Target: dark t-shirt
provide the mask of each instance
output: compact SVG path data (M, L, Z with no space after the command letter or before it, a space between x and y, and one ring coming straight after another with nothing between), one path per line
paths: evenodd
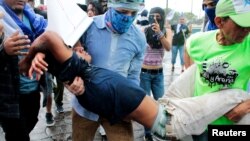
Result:
M187 26L187 25L182 24L180 27L180 29L178 33L177 32L177 25L172 25L171 28L174 32L173 40L172 44L174 45L181 46L179 45L184 45L185 41L188 36L189 32L189 30Z
M122 120L125 116L129 114L137 108L143 99L146 95L143 89L121 75L112 71L102 68L97 67L90 65L83 59L79 59L77 55L73 53L72 57L62 64L55 64L53 68L55 70L48 70L50 71L63 82L69 80L73 80L76 76L80 76L84 80L85 90L84 94L77 96L78 101L82 106L88 110L100 115L108 119L112 123Z

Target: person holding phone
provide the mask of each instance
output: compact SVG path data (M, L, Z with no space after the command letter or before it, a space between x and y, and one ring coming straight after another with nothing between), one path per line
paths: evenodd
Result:
M169 52L171 44L172 39L171 30L167 31L164 27L164 25L165 19L164 21L165 14L163 9L159 7L155 7L150 10L149 17L149 26L144 30L145 32L146 37L147 41L147 47L146 49L140 76L140 86L146 91L147 95L151 96L151 90L155 100L157 100L163 96L164 94L164 83L163 66L162 64L165 50ZM152 137L151 132L149 129L145 128L145 137L146 141L153 141Z

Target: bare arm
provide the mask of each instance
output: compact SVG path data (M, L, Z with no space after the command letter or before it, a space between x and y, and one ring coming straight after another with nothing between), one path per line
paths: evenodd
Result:
M233 120L231 121L237 122L243 118L243 116L244 116L248 113L250 112L250 100L247 100L243 102L237 106L232 109L232 110L225 114L226 117L228 117L228 119Z
M166 35L167 33L166 37L164 36L161 38L160 39L161 43L167 52L168 51L169 51L171 47L172 43L172 33L171 29L168 29L167 27L166 32L167 30Z
M169 51L171 47L172 41L172 32L167 29L167 34L166 38L164 34L162 35L161 35L160 39L159 39L162 45L165 49L167 51ZM159 24L155 18L155 23L152 24L152 29L155 33L160 35L161 34L163 33L161 32Z
M32 78L32 72L33 70L41 74L42 70L45 71L47 70L43 68L47 68L46 63L41 63L38 65L33 65L31 66L31 64L35 64L39 61L43 60L45 56L41 55L41 53L45 53L50 52L53 56L57 56L54 58L60 63L62 63L72 56L72 50L66 47L61 37L54 32L48 31L46 31L33 42L31 47L30 48L28 55L22 60L19 63L20 72L30 76L28 77ZM38 55L40 59L41 60L34 60L32 59L37 55ZM39 52L40 52L40 54L36 54ZM41 71L36 71L39 70ZM29 71L29 75L28 73Z

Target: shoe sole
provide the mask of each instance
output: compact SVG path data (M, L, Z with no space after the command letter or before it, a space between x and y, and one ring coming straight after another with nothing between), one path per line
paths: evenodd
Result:
M46 123L46 126L49 127L56 125L55 124L55 122L54 122L50 124Z

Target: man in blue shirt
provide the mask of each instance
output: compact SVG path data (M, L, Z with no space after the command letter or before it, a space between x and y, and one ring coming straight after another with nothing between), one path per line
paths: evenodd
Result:
M136 85L139 85L139 76L145 48L146 48L146 43L145 36L136 26L132 24L138 12L144 4L144 0L134 0L130 1L126 0L109 0L108 5L109 9L104 15L96 16L93 23L86 32L86 34L81 38L81 42L88 52L92 57L92 61L91 63L99 67L106 68L113 71L117 72L128 79ZM109 141L132 141L133 139L132 125L131 122L120 122L117 124L112 126L108 123L106 119L94 113L88 111L80 105L76 98L74 96L72 101L73 105L73 120L72 118L73 126L73 140L93 140L96 131L100 124L104 127Z
M0 0L0 10L4 15L2 21L4 28L4 39L3 43L0 47L0 101L0 119L1 125L5 134L5 139L8 141L14 141L18 140L25 141L30 141L29 134L32 130L36 124L38 120L38 115L40 107L40 90L39 88L41 83L35 80L31 80L25 76L19 74L18 62L27 52L30 46L29 44L33 42L33 40L43 33L47 25L47 21L42 17L35 14L32 8L28 6L24 0L20 1L14 0Z

